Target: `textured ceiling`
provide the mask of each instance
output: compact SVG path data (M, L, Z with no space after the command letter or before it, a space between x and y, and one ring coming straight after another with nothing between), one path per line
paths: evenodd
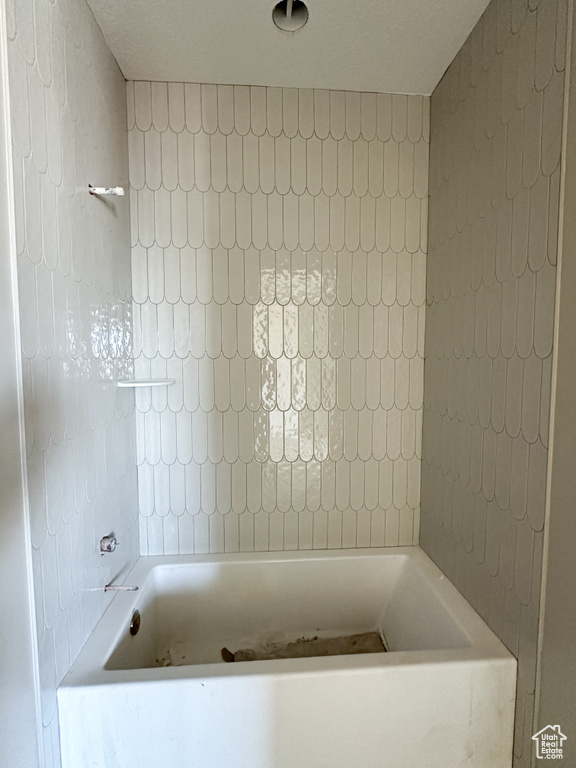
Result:
M488 4L487 0L308 0L310 15L308 25L294 33L281 31L273 25L271 14L276 0L208 0L88 0L109 45L127 79L260 85L311 88L321 88L398 93L430 94Z

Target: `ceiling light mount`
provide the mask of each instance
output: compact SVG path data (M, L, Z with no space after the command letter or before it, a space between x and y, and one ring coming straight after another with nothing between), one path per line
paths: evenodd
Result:
M308 6L301 0L282 0L273 8L272 17L275 25L283 31L294 32L300 29L307 23L309 16Z

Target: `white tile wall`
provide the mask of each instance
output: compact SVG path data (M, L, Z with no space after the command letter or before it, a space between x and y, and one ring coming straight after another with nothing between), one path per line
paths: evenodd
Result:
M420 97L249 87L137 82L127 84L132 208L134 311L134 348L137 376L174 378L177 384L167 389L139 390L136 399L142 553L146 554L353 547L408 544L418 541L427 214L428 99Z
M87 184L128 185L125 94L125 83L85 2L11 0L7 4L17 217L18 269L30 505L46 768L60 765L55 689L108 603L109 596L88 590L103 586L136 558L138 550L133 394L116 389L114 381L132 374L129 200L103 201L87 195ZM113 528L122 544L117 554L101 559L97 551L98 539Z
M567 3L562 0L493 0L431 98L430 218L423 443L421 544L519 659L519 673L514 766L529 766L532 753L533 713L546 480L554 312Z

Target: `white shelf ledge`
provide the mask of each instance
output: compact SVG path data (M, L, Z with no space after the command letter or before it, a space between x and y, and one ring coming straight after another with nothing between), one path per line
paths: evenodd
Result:
M137 379L121 380L116 383L119 388L153 387L173 385L175 383L175 379L171 378L165 379Z

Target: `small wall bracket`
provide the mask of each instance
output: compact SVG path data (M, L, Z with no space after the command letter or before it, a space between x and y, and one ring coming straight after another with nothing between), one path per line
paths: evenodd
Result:
M95 187L89 184L88 188L89 194L96 196L104 196L108 195L117 196L124 196L125 194L124 188L119 186L115 187Z

